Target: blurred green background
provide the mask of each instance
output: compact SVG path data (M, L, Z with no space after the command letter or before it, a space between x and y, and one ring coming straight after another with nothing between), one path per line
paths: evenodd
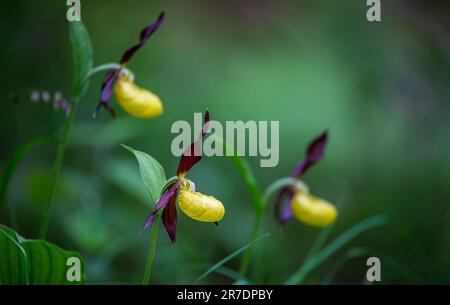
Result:
M319 283L346 250L361 246L369 247L382 261L382 283L450 283L450 140L450 5L416 1L382 1L382 22L367 22L365 1L169 1L82 1L82 19L89 31L93 45L95 65L117 61L124 50L136 42L139 31L162 11L166 11L166 23L127 66L135 72L137 84L159 94L165 106L164 116L146 122L129 117L112 101L119 117L115 122L104 112L95 120L90 117L98 99L101 76L94 77L88 92L79 105L57 190L48 239L64 248L80 252L86 259L88 283L141 283L151 236L148 232L139 237L138 232L151 209L134 158L121 147L121 143L149 153L164 166L168 177L175 174L179 160L171 154L171 123L181 119L193 122L193 113L209 108L213 120L280 120L280 162L276 168L259 168L259 158L248 159L262 188L277 178L289 175L296 162L303 157L308 141L327 128L330 135L325 159L304 177L313 193L334 202L339 208L339 218L330 235L330 240L352 225L372 215L387 214L390 225L369 232L354 240L308 277L307 283ZM14 1L2 4L0 13L1 121L0 170L4 167L16 148L35 136L60 134L65 118L63 113L54 111L50 104L29 102L29 93L31 89L60 90L66 98L70 97L72 54L68 38L65 1ZM254 218L245 184L228 158L204 158L189 174L200 191L218 197L226 206L226 216L218 227L193 221L179 211L177 246L171 245L161 226L151 282L161 284L191 283L212 264L247 243ZM42 206L46 198L56 145L41 145L26 156L15 173L0 216L1 223L14 227L22 236L37 238ZM281 283L301 264L319 231L292 220L283 231L275 222L269 205L263 230L272 234L255 247L255 255L251 274L257 283ZM345 263L333 279L332 283L363 283L366 271L365 258L355 258ZM200 283L233 283L226 275L212 274ZM226 267L237 271L239 260L234 259ZM18 102L11 101L11 93L21 96Z

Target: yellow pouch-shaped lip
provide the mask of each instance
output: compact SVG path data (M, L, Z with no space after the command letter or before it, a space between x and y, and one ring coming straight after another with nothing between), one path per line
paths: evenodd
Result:
M118 102L125 111L131 115L139 118L148 119L158 116L163 113L163 107L159 97L149 91L139 87L132 81L124 77L119 77L114 85L114 92Z
M305 192L301 191L295 194L292 200L291 204L291 208L294 215L297 219L306 224L317 227L325 227L333 223L337 217L337 211L334 205L326 201L319 198L313 196Z
M220 221L223 217L225 213L224 207L220 201L213 197L196 192L191 191L187 188L183 187L180 190L178 198L178 206L186 215L195 220L205 222L216 222Z

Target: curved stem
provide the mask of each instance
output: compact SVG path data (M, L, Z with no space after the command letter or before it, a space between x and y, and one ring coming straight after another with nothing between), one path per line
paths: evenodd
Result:
M270 184L265 190L262 196L262 200L264 204L265 205L266 205L269 199L277 192L282 189L286 187L291 186L297 183L297 179L293 177L285 177L277 180Z
M62 139L59 146L55 161L47 200L44 205L41 224L40 226L39 239L45 239L47 234L49 221L50 211L51 206L54 199L54 194L56 186L57 181L59 177L62 164L70 130L74 119L76 109L79 99L77 96L73 101L70 110L69 116L66 121L65 125Z
M152 236L150 248L146 265L145 270L143 281L143 285L149 285L150 283L150 279L151 269L153 262L155 254L156 248L157 234L159 218L159 214L158 214L154 221L153 225L152 226Z
M84 79L84 82L92 76L98 73L110 70L118 70L122 68L122 67L120 64L116 63L108 63L106 64L100 65L96 67L95 67L89 71Z
M176 181L181 178L177 177L179 176L174 176L170 178L169 178L162 187L160 191L161 197L167 189Z

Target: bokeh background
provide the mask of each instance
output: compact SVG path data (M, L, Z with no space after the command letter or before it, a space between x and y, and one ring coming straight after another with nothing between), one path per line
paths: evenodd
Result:
M330 240L354 224L370 216L384 214L390 218L389 225L369 232L352 241L308 277L307 283L320 283L337 261L354 247L369 247L382 261L382 283L450 283L450 102L450 13L448 3L413 1L382 1L382 22L367 22L365 1L171 1L82 1L82 19L89 30L94 50L94 65L117 61L125 49L136 42L139 31L163 10L167 13L166 23L129 63L138 84L157 93L164 102L165 114L149 122L129 117L113 102L119 116L115 122L104 112L95 120L90 117L98 99L101 76L94 77L88 92L79 105L52 212L49 240L67 249L79 251L86 259L88 283L141 283L151 234L137 235L151 208L133 156L120 147L121 142L149 153L164 165L168 178L174 174L179 160L171 154L171 124L178 119L193 121L193 113L209 108L212 118L223 122L227 120L280 120L280 162L276 168L259 168L259 158L248 159L262 188L277 178L288 176L297 160L303 158L307 143L326 128L330 134L325 160L306 175L305 179L314 193L335 203L341 215L329 235ZM70 98L72 54L68 38L65 1L15 1L2 4L0 12L1 114L0 167L2 171L15 149L33 137L60 134L65 118L47 103L30 103L29 92L33 89L58 90ZM194 221L179 213L177 245L171 246L164 230L160 228L152 281L159 284L191 283L212 264L247 243L254 217L243 180L228 158L203 159L189 174L200 191L219 197L226 207L227 215L218 227ZM9 188L0 217L1 222L16 229L22 236L37 238L42 206L46 198L56 145L41 145L30 152L21 162ZM281 283L300 266L319 231L292 220L283 231L275 222L272 204L267 209L263 231L272 235L256 246L254 261L264 262L251 269L251 276L257 283ZM365 258L347 260L332 279L332 283L363 283L366 271ZM237 270L239 259L226 264L228 275L212 274L200 283L233 283L231 270ZM11 94L21 97L15 101L11 100Z

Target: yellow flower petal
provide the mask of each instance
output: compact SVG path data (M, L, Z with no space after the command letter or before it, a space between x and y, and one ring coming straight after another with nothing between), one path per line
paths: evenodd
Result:
M316 197L304 192L299 192L294 195L291 204L292 211L295 217L302 222L308 225L319 227L325 227L333 223L337 217L337 211L334 205L326 201Z
M195 220L205 222L216 222L220 221L223 217L225 213L224 207L220 201L213 197L209 196L196 192L191 192L188 188L182 187L180 190L178 198L178 206L186 215Z
M114 92L118 102L125 111L131 115L139 118L148 119L158 116L163 112L163 107L159 97L149 91L139 87L130 80L124 77L119 77L115 83L114 88Z

